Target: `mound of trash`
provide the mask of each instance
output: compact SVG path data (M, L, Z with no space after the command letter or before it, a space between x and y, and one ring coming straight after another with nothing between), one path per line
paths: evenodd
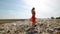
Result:
M60 20L52 19L54 20L50 19L38 19L36 23L36 26L34 30L35 30L34 33L36 32L36 34L59 34L60 32ZM31 22L30 24L29 20L24 20L26 21L18 21L10 23L8 23L0 24L0 34L27 34L29 32L27 31L31 26ZM33 30L34 29L30 30L33 31Z

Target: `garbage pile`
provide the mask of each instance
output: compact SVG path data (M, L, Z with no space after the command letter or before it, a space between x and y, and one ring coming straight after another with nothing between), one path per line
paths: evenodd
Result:
M15 21L17 22L8 23L0 24L0 34L26 34L26 31L29 27L30 29L31 24L27 21L22 22L24 21ZM50 20L41 20L43 21L39 20L41 21L36 22L36 26L35 29L37 32L37 34L60 34L60 22L56 22L54 19L54 21Z

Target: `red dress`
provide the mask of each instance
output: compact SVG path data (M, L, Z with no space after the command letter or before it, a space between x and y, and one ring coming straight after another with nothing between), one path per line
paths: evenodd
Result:
M30 19L30 20L33 24L35 21L35 11L34 13L33 11L32 16Z

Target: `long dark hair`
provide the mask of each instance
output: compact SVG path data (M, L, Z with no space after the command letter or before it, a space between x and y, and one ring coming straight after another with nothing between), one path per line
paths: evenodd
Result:
M34 8L33 6L32 11L36 9Z

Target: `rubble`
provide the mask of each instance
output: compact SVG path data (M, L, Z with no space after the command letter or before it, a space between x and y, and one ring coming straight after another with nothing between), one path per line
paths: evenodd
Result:
M0 34L26 34L26 30L30 27L31 23L30 25L29 21L15 21L17 22L8 23L0 24ZM36 34L60 34L60 21L59 23L55 21L57 20L42 20L41 22L41 20L35 24L37 25L35 28L36 31L34 31L38 33ZM23 23L24 22L26 23Z

